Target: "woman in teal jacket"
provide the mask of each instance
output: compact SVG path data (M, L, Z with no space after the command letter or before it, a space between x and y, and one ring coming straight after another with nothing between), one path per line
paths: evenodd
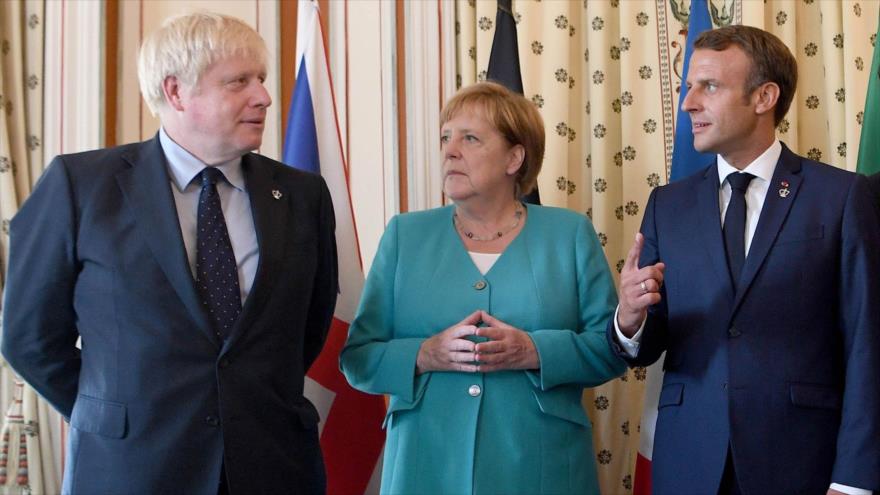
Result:
M588 219L568 210L523 204L517 199L534 187L544 152L544 126L533 103L495 83L479 83L464 89L449 101L441 114L444 190L454 205L395 217L388 225L365 286L361 304L341 356L341 367L350 384L361 391L391 396L384 426L387 432L381 491L388 494L598 493L590 424L581 405L582 388L599 385L623 373L625 364L613 355L605 339L605 328L616 307L615 290L601 246Z

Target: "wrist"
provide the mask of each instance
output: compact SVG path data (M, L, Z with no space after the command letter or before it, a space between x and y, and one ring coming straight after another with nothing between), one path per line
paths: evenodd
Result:
M427 340L420 345L417 355L415 366L415 375L418 376L427 372L430 371L428 361L429 361L425 347Z
M632 338L641 326L641 322L646 318L640 314L634 314L625 311L621 308L617 315L616 322L618 330L625 336L628 338Z

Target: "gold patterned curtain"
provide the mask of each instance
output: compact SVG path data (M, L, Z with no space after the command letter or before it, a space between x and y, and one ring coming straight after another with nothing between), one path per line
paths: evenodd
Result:
M2 290L8 258L8 236L9 222L31 190L43 169L44 159L41 146L42 126L42 87L44 28L44 4L42 0L0 1L0 269L0 290ZM58 414L29 387L19 380L4 361L0 365L0 411L5 412L0 438L0 494L51 494L60 492L54 459L58 442L53 444L48 421L58 420Z
M547 149L539 184L543 204L572 208L592 218L613 274L617 274L641 222L642 212L651 189L668 181L690 0L581 0L561 1L513 0L524 92L541 110L547 133ZM880 4L878 0L708 0L715 26L739 23L761 27L779 36L799 59L799 89L788 117L779 125L779 137L796 152L854 171L863 108ZM586 392L582 401L594 425L594 445L601 489L604 494L631 493L647 370L638 367L617 380ZM456 55L457 85L464 86L485 78L493 38L496 1L456 0Z

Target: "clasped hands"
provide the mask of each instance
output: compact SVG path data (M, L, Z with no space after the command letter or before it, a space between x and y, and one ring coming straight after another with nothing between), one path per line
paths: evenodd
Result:
M538 369L540 364L538 354L533 342L527 333L499 320L483 310L477 310L459 322L423 342L418 352L416 374L435 371L488 372L521 369ZM476 343L468 339L468 335L488 338L488 341ZM478 326L481 322L487 326Z

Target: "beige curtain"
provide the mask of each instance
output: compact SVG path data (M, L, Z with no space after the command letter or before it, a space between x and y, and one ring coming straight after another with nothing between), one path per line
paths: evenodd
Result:
M0 258L2 265L0 272L0 289L2 289L8 258L9 223L42 171L44 160L41 147L42 127L42 94L44 19L44 4L42 0L0 1ZM58 421L58 416L33 390L19 380L3 361L0 365L0 410L6 412L0 433L0 494L26 494L59 493L59 486L54 459L57 441L53 443L48 421Z
M613 273L617 275L639 225L650 189L668 181L690 0L600 0L554 1L514 0L524 92L542 112L547 132L547 151L539 182L542 203L570 208L592 217ZM768 29L786 42L799 61L800 82L793 108L779 129L779 137L795 151L854 171L863 107L880 1L800 0L709 0L715 26L740 23ZM594 444L602 493L631 493L647 370L638 367L617 380L584 393L583 404L594 424ZM456 0L457 84L466 85L485 78L494 30L496 1Z

